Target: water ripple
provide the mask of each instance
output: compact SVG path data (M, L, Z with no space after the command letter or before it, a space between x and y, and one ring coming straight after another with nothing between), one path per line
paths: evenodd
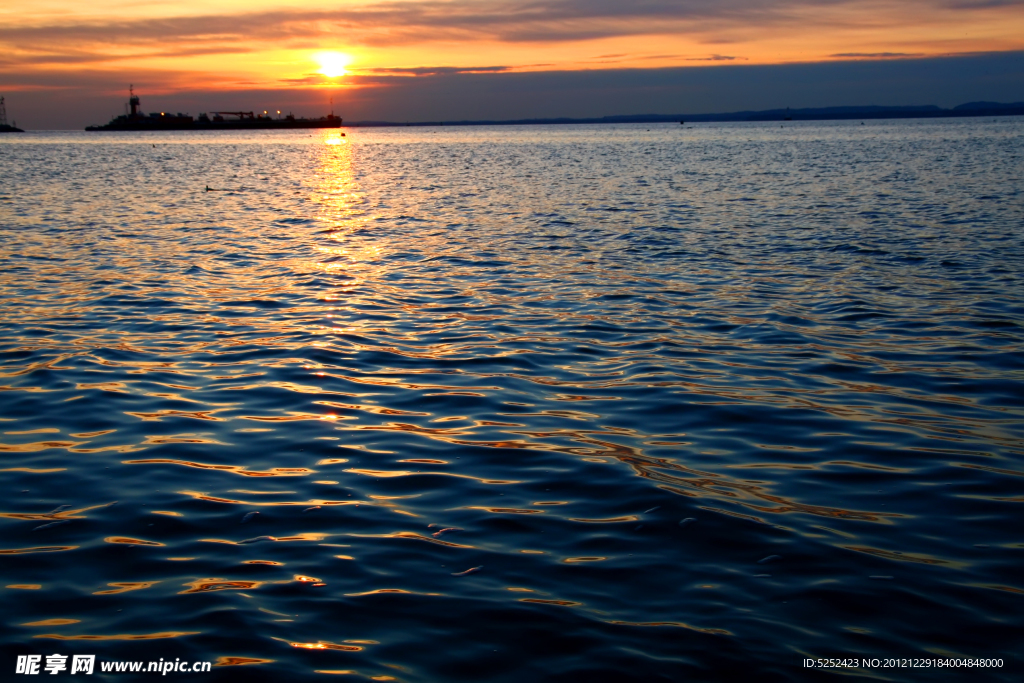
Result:
M0 258L0 471L4 473L0 555L8 629L0 644L13 654L42 653L40 641L102 659L187 659L215 662L211 680L278 680L324 673L387 680L660 680L800 677L803 657L1003 657L991 680L1013 680L1018 660L1021 478L1024 474L1024 335L1021 159L1024 123L1004 116L998 123L956 120L768 125L424 128L226 135L41 133L0 142ZM886 670L891 680L916 680L908 670ZM928 674L949 681L963 673L945 668Z

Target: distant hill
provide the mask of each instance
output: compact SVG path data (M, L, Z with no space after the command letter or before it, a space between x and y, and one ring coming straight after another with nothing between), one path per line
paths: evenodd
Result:
M707 114L648 114L607 116L596 118L539 118L508 120L465 120L459 121L402 123L383 121L364 121L347 124L351 126L421 126L444 125L510 125L608 123L650 123L684 121L695 122L786 121L921 118L1024 115L1024 102L1002 103L978 101L966 103L950 109L944 109L934 105L900 106L854 106L731 112Z
M984 110L1024 109L1024 102L1008 103L1001 103L981 101L962 104L952 109L955 111Z

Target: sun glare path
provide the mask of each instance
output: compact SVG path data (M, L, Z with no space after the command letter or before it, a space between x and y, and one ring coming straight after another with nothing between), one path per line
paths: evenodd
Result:
M352 61L350 56L346 54L337 52L320 52L315 55L315 59L321 67L319 73L329 78L333 78L345 75L347 65Z

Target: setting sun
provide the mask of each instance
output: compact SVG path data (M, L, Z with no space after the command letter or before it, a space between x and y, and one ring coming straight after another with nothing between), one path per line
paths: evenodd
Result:
M337 52L320 52L315 55L315 60L319 63L320 67L319 73L329 78L339 77L346 74L346 66L352 61L350 56L346 54Z

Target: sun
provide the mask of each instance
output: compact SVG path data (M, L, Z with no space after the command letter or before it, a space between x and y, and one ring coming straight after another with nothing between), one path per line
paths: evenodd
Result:
M353 60L350 56L343 53L331 51L318 52L314 57L320 66L319 73L329 78L335 78L346 74L346 66Z

